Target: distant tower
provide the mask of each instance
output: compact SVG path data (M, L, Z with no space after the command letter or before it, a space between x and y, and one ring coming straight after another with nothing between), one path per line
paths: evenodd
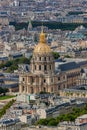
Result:
M28 32L31 31L32 31L32 24L30 19L29 22L27 30Z

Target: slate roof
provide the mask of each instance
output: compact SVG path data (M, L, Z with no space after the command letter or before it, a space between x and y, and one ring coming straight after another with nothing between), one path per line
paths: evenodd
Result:
M14 53L13 58L18 58L23 56L23 54L15 54Z
M3 76L4 78L4 74L2 73L0 73L0 77L2 77Z
M16 123L19 122L19 119L2 119L4 120L0 120L0 125L11 125Z
M18 87L18 83L13 83L15 84L2 84L1 87L6 88L14 88Z
M84 65L87 65L87 61L85 61L77 63L80 67Z
M2 61L4 61L8 60L8 57L0 57L1 62Z
M61 62L62 63L61 65L59 59L58 61L57 59L55 62L55 71L58 72L59 70L63 72L63 71L67 71L72 70L77 68L81 68L85 65L87 65L87 61L75 62L74 61L70 62ZM59 64L56 63L58 63L59 61Z
M62 71L66 71L78 68L81 66L75 62L69 62L64 64L59 65L58 69L60 69Z

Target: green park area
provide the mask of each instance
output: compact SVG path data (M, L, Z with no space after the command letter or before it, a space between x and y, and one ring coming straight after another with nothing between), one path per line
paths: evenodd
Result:
M0 100L4 100L16 97L13 95L7 95L7 92L10 91L6 88L4 88L0 87Z
M4 100L16 97L13 95L6 95L4 96L0 96L0 100Z

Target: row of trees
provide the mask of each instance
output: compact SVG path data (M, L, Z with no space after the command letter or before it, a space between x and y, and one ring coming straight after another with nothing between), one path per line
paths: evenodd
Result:
M15 101L13 98L12 100L7 103L0 111L0 118L5 114L7 109L8 109L12 106Z
M75 30L75 28L77 28L79 26L84 25L82 26L87 27L87 24L85 23L63 23L55 21L43 21L43 26L46 26L50 29L55 29L68 30ZM8 24L13 25L14 25L16 30L19 30L25 28L27 31L28 23L28 22L23 23L25 22L21 23L11 22ZM42 21L32 21L32 25L33 27L42 26ZM71 13L68 14L71 15L75 14L71 12ZM76 11L75 13L76 14ZM80 11L80 13L81 13L81 12Z
M83 108L79 109L81 108L74 108L71 113L66 114L62 114L56 118L45 119L41 119L38 121L37 121L36 125L40 124L38 125L52 126L57 126L59 122L64 121L75 121L76 118L81 115L86 114L87 114L87 103Z
M5 71L10 72L11 72L17 69L18 69L18 64L25 63L26 64L30 64L30 62L31 56L29 59L24 57L20 58L14 60L10 60L5 63L1 63L0 65L0 69L5 68L6 66L7 70Z

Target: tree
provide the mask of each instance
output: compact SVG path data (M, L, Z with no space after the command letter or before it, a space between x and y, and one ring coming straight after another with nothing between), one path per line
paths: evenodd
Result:
M71 58L71 56L67 55L63 56L66 58Z
M11 65L7 70L7 72L13 72L13 71L18 69L18 66L16 65Z
M79 51L82 51L83 50L81 46L79 49Z
M54 59L58 59L60 56L58 52L53 52L53 55Z
M5 96L8 91L8 90L9 89L0 87L0 94L3 94Z
M7 61L5 65L6 67L10 67L13 63L13 61Z
M41 119L36 123L42 125L47 125L48 124L48 120L46 119Z
M5 96L8 91L7 87L6 89L5 87L3 90L3 95Z
M86 94L85 93L82 94L85 98Z
M71 113L63 114L59 115L58 117L54 119L54 118L47 119L43 119L39 120L37 124L44 125L52 126L56 126L59 122L64 121L75 121L75 119L79 116L84 115L82 114L87 114L87 103L84 107L83 105L83 109L82 107L80 108L74 108Z
M57 126L58 124L59 123L55 120L57 119L50 119L47 125L48 126Z
M4 88L0 87L0 96L3 92L3 89Z

